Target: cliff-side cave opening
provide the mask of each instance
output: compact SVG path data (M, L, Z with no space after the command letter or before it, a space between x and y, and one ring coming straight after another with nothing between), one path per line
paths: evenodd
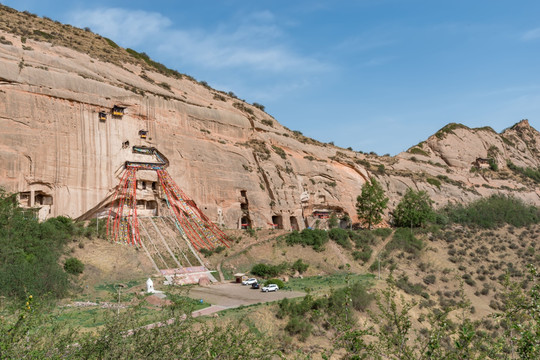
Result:
M241 228L244 229L250 229L251 227L251 219L247 216L245 216L241 218Z
M282 216L280 215L275 215L273 216L272 217L272 223L274 228L277 229L283 229L283 223Z
M291 216L290 219L291 229L294 230L298 231L299 229L298 223L296 218L295 216Z

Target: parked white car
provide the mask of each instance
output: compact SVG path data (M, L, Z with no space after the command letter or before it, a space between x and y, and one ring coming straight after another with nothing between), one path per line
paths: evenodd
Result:
M267 292L276 291L280 288L275 284L270 284L266 286L265 285L262 289L262 292Z
M249 278L249 279L242 281L242 285L253 285L251 284L256 283L258 282L256 278Z

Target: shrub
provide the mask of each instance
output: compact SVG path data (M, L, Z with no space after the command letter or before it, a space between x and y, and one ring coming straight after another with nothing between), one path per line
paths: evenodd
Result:
M386 246L386 250L390 252L396 250L402 250L408 253L417 254L423 247L423 242L419 239L417 239L409 229L403 228L397 228L392 239Z
M254 265L251 270L251 273L257 276L264 277L262 278L274 277L279 275L285 271L288 267L287 263L283 263L279 265L269 265L261 263Z
M379 228L372 230L373 234L383 239L387 238L392 232L392 229L390 228Z
M536 206L527 205L521 200L511 196L499 195L492 195L492 197L480 199L467 205L458 204L456 205L449 205L439 211L440 214L451 222L467 225L476 225L485 228L493 228L502 226L508 224L518 227L522 227L530 224L534 224L540 222L540 211Z
M436 188L440 188L441 184L441 182L437 179L433 178L429 178L425 180L427 181L427 182L432 185L438 187Z
M422 295L423 292L425 288L422 284L414 284L410 282L409 281L408 276L404 275L397 279L396 282L396 286L404 291L408 294L413 295Z
M272 146L273 150L283 159L286 159L286 152L281 148L277 146L273 145Z
M332 228L328 233L329 237L334 241L341 246L346 249L351 249L351 243L350 243L348 234L347 230L346 230L339 228Z
M540 183L540 167L534 168L529 168L531 167L525 168L514 165L511 161L507 161L507 165L509 169L515 172L531 179L536 183Z
M74 232L74 227L71 219L65 217L53 218L42 223L38 222L32 211L18 207L18 203L15 195L6 193L0 187L0 295L21 299L26 298L27 294L44 297L62 297L66 293L69 282L66 274L59 262L59 257L63 253L65 244Z
M266 282L265 280L264 286L270 285L271 284L275 284L281 289L283 289L285 286L284 282L282 280L274 278L270 279L269 278Z
M370 248L366 248L362 250L364 251L356 251L352 252L352 255L355 260L360 260L364 262L364 263L368 261L371 257L372 253L372 249Z
M289 319L289 321L284 329L291 335L299 335L300 339L304 341L308 338L311 333L313 326L302 318L296 316Z
M71 257L66 260L64 266L64 270L68 273L74 275L78 275L84 272L84 264L79 260L77 258Z
M303 262L302 259L298 259L291 267L291 269L292 269L299 272L301 274L305 272L308 268L309 266L310 265Z
M215 253L220 253L226 249L225 246L218 246L217 248L211 249L201 248L199 251L206 257L212 256Z
M328 234L326 231L318 229L305 229L302 232L294 231L286 236L285 240L288 246L292 246L296 244L300 244L303 246L310 246L316 251L324 251L324 245L328 240Z
M436 279L436 276L433 274L431 274L424 277L423 280L426 285L430 285L435 283Z
M265 111L265 106L256 102L255 101L252 105L257 108L261 110L261 111ZM269 122L271 123L266 125L272 126L272 124L271 120L266 120L267 121L271 121ZM263 124L264 122L265 120L263 120Z
M429 156L429 154L425 151L420 148L415 146L416 147L412 147L414 148L409 149L409 153L414 154L426 156Z

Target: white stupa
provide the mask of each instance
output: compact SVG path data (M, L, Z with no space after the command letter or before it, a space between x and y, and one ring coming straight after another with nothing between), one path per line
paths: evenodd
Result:
M151 278L148 278L147 282L146 280L147 289L147 293L152 293L152 294L156 292L154 289L154 287L153 282Z

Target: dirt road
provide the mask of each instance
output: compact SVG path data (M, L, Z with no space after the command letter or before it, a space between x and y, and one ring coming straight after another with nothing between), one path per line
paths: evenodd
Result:
M196 287L191 289L188 296L194 299L202 299L206 302L215 305L226 308L232 308L240 306L273 301L280 300L284 298L291 298L300 297L306 295L304 292L295 291L281 290L274 292L264 293L259 289L252 289L251 286L246 286L235 283L220 283L203 287Z

